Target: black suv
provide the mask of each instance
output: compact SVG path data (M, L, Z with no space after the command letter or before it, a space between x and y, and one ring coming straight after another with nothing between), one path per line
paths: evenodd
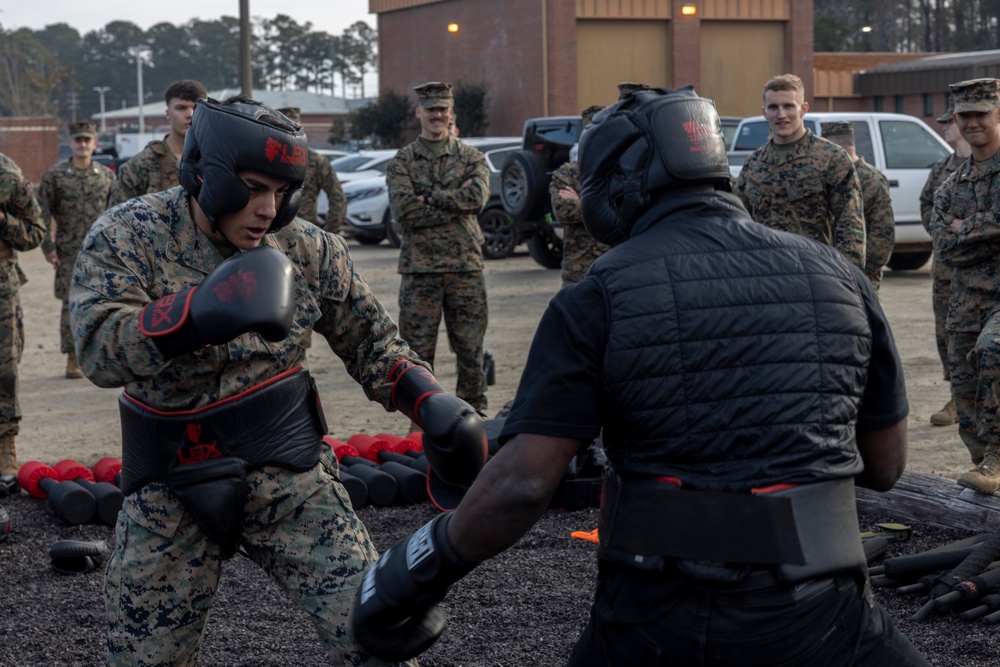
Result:
M553 217L548 189L553 171L569 160L570 150L578 142L582 129L582 118L578 116L557 116L526 120L524 127L521 149L510 153L502 169L500 179L500 195L503 207L512 218L519 237L525 240L531 257L543 267L555 269L560 267L562 258L561 230Z

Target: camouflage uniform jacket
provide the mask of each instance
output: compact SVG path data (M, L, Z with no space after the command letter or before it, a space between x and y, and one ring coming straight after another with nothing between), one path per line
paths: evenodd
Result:
M926 231L930 232L930 228L933 212L935 192L946 179L966 162L968 158L962 158L953 153L933 164L926 182L919 196L921 220Z
M16 163L4 154L0 153L0 210L4 215L0 223L0 298L9 298L28 280L17 263L17 251L26 251L38 247L48 232L41 209L35 197L32 184L25 178Z
M118 167L117 176L108 201L108 208L134 197L163 191L179 185L178 161L166 143L166 138L152 141L140 152Z
M489 173L483 153L450 136L437 153L421 139L401 149L390 163L387 172L387 183L392 212L401 227L401 246L398 267L399 273L458 272L482 270L484 265L481 247L485 239L477 218L489 198ZM426 204L422 199L423 195L432 195L432 204ZM466 180L472 183L463 187Z
M37 196L44 218L49 224L50 232L42 242L42 251L47 254L55 250L62 264L56 270L55 285L56 298L63 299L67 298L74 262L85 235L90 226L104 211L115 173L103 165L93 161L86 169L77 169L69 159L52 167L41 178Z
M895 226L889 184L887 179L882 172L860 158L854 163L862 189L864 216L866 232L866 256L864 272L877 290L880 285L884 267L890 259L895 239Z
M738 194L753 219L771 228L799 234L834 247L850 262L860 268L864 267L866 242L861 187L850 156L840 147L807 131L806 135L792 146L790 152L783 156L774 148L773 139L753 152L747 159L738 177Z
M302 196L298 216L316 224L320 224L317 208L319 192L324 191L328 195L329 207L325 224L319 225L326 231L339 233L341 229L346 213L346 199L341 185L328 159L313 149L309 149L308 154L307 174L302 187Z
M955 269L948 315L948 331L979 331L983 323L1000 301L1000 265L996 260L1000 253L1000 223L995 212L1000 205L1000 151L992 157L981 162L968 161L939 187L935 194L931 231L935 255L939 260ZM955 219L964 220L958 233L950 230L949 225Z
M128 394L160 410L182 410L198 408L243 391L304 363L306 350L301 337L311 328L324 337L369 398L391 409L388 372L398 359L418 359L398 334L396 325L355 269L345 241L340 236L327 234L311 223L296 219L280 231L266 236L263 243L287 254L295 270L295 314L291 334L281 342L268 342L256 333L246 333L225 344L208 346L168 361L139 328L140 310L150 301L200 283L224 259L212 241L197 228L189 211L189 198L181 187L135 199L102 214L87 234L74 271L70 297L71 318L81 367L95 384L105 387L124 386Z
M584 226L579 199L567 199L559 196L559 189L569 188L579 194L581 189L577 163L568 161L554 171L550 182L549 191L553 212L556 219L563 227L563 256L561 266L562 281L564 285L580 282L595 259L607 251L609 247L593 238Z

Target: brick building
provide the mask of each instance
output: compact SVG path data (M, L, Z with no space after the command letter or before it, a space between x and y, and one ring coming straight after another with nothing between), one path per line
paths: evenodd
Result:
M487 0L369 0L369 8L378 18L380 87L411 95L413 86L429 80L488 84L488 114L491 135L519 134L526 117L575 114L590 104L607 104L615 100L617 82L638 81L654 86L677 86L692 82L703 96L714 99L721 115L744 116L759 114L762 84L772 75L790 71L803 78L809 98L813 87L813 0Z
M47 116L45 117L0 117L0 151L16 162L28 179L37 184L44 172L57 161L59 142L59 121L57 117Z

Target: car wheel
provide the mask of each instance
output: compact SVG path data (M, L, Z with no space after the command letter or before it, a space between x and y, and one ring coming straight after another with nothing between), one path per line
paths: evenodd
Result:
M545 233L537 233L528 239L527 243L529 254L538 264L547 269L559 269L561 266L563 251L562 241L553 234Z
M500 191L501 201L505 210L517 220L528 219L542 215L548 196L548 178L543 157L541 154L525 150L521 150L510 153L501 171Z
M918 269L925 265L927 261L931 258L931 252L901 252L892 254L887 264L890 269L897 271L905 271Z
M382 238L379 238L367 236L354 236L355 239L359 244L364 245L372 246L377 245L382 242Z
M394 219L390 210L387 210L384 216L385 236L391 246L398 249L401 245L401 227L399 222Z
M479 217L479 223L485 238L482 248L483 255L486 259L495 260L510 257L513 253L518 241L518 234L510 215L500 207L493 207L484 211Z

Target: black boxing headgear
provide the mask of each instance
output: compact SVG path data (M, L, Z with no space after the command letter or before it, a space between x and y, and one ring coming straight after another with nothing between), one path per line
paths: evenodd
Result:
M730 185L730 174L720 119L712 101L698 96L691 85L676 89L653 89L637 91L595 115L590 125L581 135L578 162L581 185L581 209L586 229L595 239L609 245L615 245L627 239L634 224L651 206L658 191L709 183L727 189Z
M308 147L306 136L301 127L283 115L253 100L239 100L223 103L203 98L197 101L191 125L187 133L179 168L179 181L188 194L194 197L207 216L213 231L218 231L218 217L242 210L249 203L250 191L237 173L242 170L253 170L290 183L268 232L273 232L288 224L295 216L300 205L302 185L306 174Z

